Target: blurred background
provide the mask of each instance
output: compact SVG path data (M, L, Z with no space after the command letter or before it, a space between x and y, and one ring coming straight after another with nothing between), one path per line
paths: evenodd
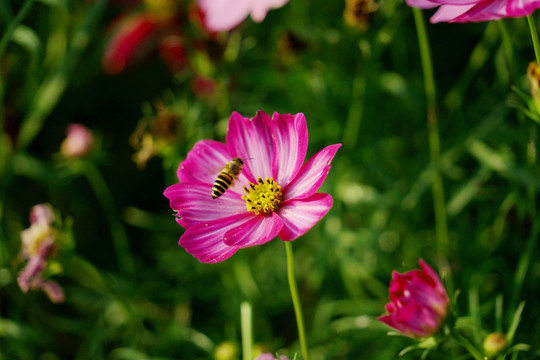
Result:
M295 0L269 13L259 24L248 18L230 31L214 32L205 27L205 16L194 1L124 0L0 0L0 224L0 359L240 359L240 304L247 300L253 307L254 339L260 349L292 356L299 351L295 319L286 278L285 248L279 239L258 247L241 250L225 263L201 264L176 243L184 230L177 224L162 191L176 181L176 168L196 141L203 139L225 140L228 118L233 110L251 118L257 111L306 114L310 138L308 157L329 144L343 143L321 191L332 194L335 204L325 218L295 243L296 270L313 359L395 359L412 339L386 336L389 329L375 319L384 312L391 272L415 269L421 257L438 270L441 256L449 261L451 273L441 274L451 296L460 289L456 304L463 331L479 349L487 333L507 330L519 302L527 301L514 341L533 345L520 359L540 358L539 294L540 260L535 238L538 231L536 208L540 172L536 160L538 123L526 114L531 103L525 69L534 56L526 18L474 24L428 24L429 11L424 12L434 63L441 144L440 170L444 185L450 245L446 254L437 253L431 184L435 170L430 160L424 86L416 31L411 10L402 0L352 1ZM21 232L31 226L29 215L32 206L45 203L53 206L55 247L42 274L63 288L64 300L55 304L43 290L21 291L16 278L28 260L22 251ZM65 150L66 129L75 122L89 128L93 140L81 152ZM443 354L432 359L469 359L465 353ZM422 352L413 350L402 358L418 359Z

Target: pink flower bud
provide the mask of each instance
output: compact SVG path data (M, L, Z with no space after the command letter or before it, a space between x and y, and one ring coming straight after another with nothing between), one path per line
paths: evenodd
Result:
M61 145L61 151L62 155L69 158L76 157L81 157L85 155L89 152L92 147L93 143L93 136L90 130L84 126L80 124L72 124L68 126L66 133L66 137Z
M387 315L379 316L378 320L394 328L405 335L413 337L427 337L435 334L439 329L446 317L449 303L449 298L443 285L436 272L420 258L419 263L423 270L414 270L401 274L395 271L393 272L389 290L390 296L390 303L386 305Z
M52 206L49 204L39 204L32 207L30 213L30 221L33 225L35 223L45 224L49 226L53 223L54 219L54 212Z

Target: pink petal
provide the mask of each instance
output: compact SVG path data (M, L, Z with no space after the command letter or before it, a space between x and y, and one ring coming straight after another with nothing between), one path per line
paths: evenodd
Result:
M341 144L335 144L326 147L317 153L303 166L295 177L283 191L284 195L284 200L306 198L315 193L323 183L331 166L331 162L337 151L341 146Z
M306 121L304 114L300 113L295 115L273 113L274 134L276 143L277 169L276 168L277 176L276 181L283 189L297 173L304 161L306 155L308 144L308 133Z
M54 281L50 280L44 280L40 285L40 286L49 298L53 303L59 303L64 302L65 298L64 290L63 289L59 284Z
M47 225L51 225L55 219L53 207L49 204L39 204L32 207L30 211L30 223L42 223Z
M270 215L262 215L254 216L246 222L239 226L231 229L225 234L224 239L225 244L242 248L263 244L273 239L283 227L283 221L275 212Z
M210 189L219 174L223 169L226 163L232 160L233 156L228 152L226 145L220 142L209 140L203 140L196 143L193 148L188 154L185 160L181 162L177 171L177 175L181 183L193 183L210 184ZM230 190L235 189L240 193L241 184L248 184L247 178L241 173Z
M463 15L452 20L452 21L457 22L472 22L489 21L503 18L509 16L507 12L506 6L508 0L493 0L491 1L483 1L478 3L472 8Z
M211 31L226 31L230 30L242 22L249 15L252 0L198 0L198 4L199 6L205 14L204 18L205 24Z
M213 199L211 195L211 184L185 184L181 183L170 186L165 190L164 194L170 201L170 207L177 212L177 216L181 218L177 221L183 227L187 228L201 222L207 222L247 212L245 201L242 200L239 194L229 189L219 198Z
M430 0L406 0L407 5L413 7L424 9L427 9L439 6L440 4L434 1Z
M255 22L259 22L263 21L268 11L272 9L281 7L285 5L289 0L253 0L251 6L251 17Z
M144 48L144 45L148 43L155 34L156 26L154 19L148 13L143 13L132 16L119 25L119 28L109 42L102 59L102 66L105 71L110 74L117 74L123 71L126 67L136 56L138 51Z
M278 235L281 240L288 241L293 240L304 234L314 226L318 221L324 217L331 207L333 202L332 196L322 193L317 193L307 198L299 200L290 200L283 203L278 212L283 220L284 227Z
M507 12L509 16L516 17L528 16L537 9L540 8L540 0L508 0L507 3Z
M442 5L437 11L430 19L430 23L446 22L453 21L458 17L463 15L469 10L475 6L473 3L469 5Z
M232 228L240 226L252 217L252 214L245 213L210 222L194 225L187 229L180 239L179 244L189 253L195 257L200 261L204 263L215 263L225 260L234 254L238 250L238 246L230 246L225 244L223 240L226 232Z
M259 111L254 118L250 119L242 117L239 113L233 112L230 118L228 130L226 138L230 155L238 156L243 159L245 164L243 172L252 182L256 181L257 177L276 177L272 170L278 166L272 166L272 162L278 162L275 158L275 143L273 139L272 129L273 125L272 119L265 112Z

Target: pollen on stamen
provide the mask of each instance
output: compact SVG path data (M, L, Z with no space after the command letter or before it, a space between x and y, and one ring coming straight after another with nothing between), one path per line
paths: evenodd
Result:
M281 187L271 178L267 178L258 177L256 184L252 183L249 183L249 187L245 186L244 187L246 194L242 196L242 199L246 201L246 207L248 211L251 211L258 215L262 213L269 214L277 210L282 200L283 195L281 191Z

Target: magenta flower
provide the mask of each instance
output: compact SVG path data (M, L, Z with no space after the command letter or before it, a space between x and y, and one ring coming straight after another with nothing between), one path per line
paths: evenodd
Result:
M437 332L446 317L449 303L449 299L445 289L437 274L430 266L421 259L419 261L422 270L414 270L401 274L395 271L393 272L389 290L390 296L390 303L386 305L387 315L379 316L378 320L394 328L405 335L413 337L425 337L433 335Z
M212 31L227 31L240 24L249 14L254 21L259 22L263 21L268 11L272 9L284 6L290 0L198 0L198 4L204 14L204 21L207 28Z
M301 113L295 115L274 113L273 118L260 110L253 119L248 119L235 112L231 115L225 144L217 141L204 140L197 142L179 167L177 173L180 182L167 188L163 194L170 200L170 207L176 211L177 222L186 229L178 243L201 262L212 263L223 261L233 255L238 249L264 244L277 236L284 241L291 241L302 235L317 223L330 209L333 201L330 195L316 192L322 184L331 166L331 161L341 144L330 145L315 154L307 163L303 164L307 150L308 138L306 119ZM227 163L235 157L243 158L244 168L227 191L216 199L212 199L212 189L214 182Z
M406 0L409 6L425 9L430 8L439 7L438 11L430 18L431 23L446 22L478 22L496 20L509 17L523 17L532 14L536 9L540 7L540 0Z
M102 58L102 67L105 72L111 74L119 74L132 64L146 57L153 52L158 51L162 59L171 71L175 72L185 67L187 60L182 35L179 31L179 19L178 2L174 0L144 0L144 6L128 11L115 20L110 27L111 35ZM139 1L132 1L138 4Z

